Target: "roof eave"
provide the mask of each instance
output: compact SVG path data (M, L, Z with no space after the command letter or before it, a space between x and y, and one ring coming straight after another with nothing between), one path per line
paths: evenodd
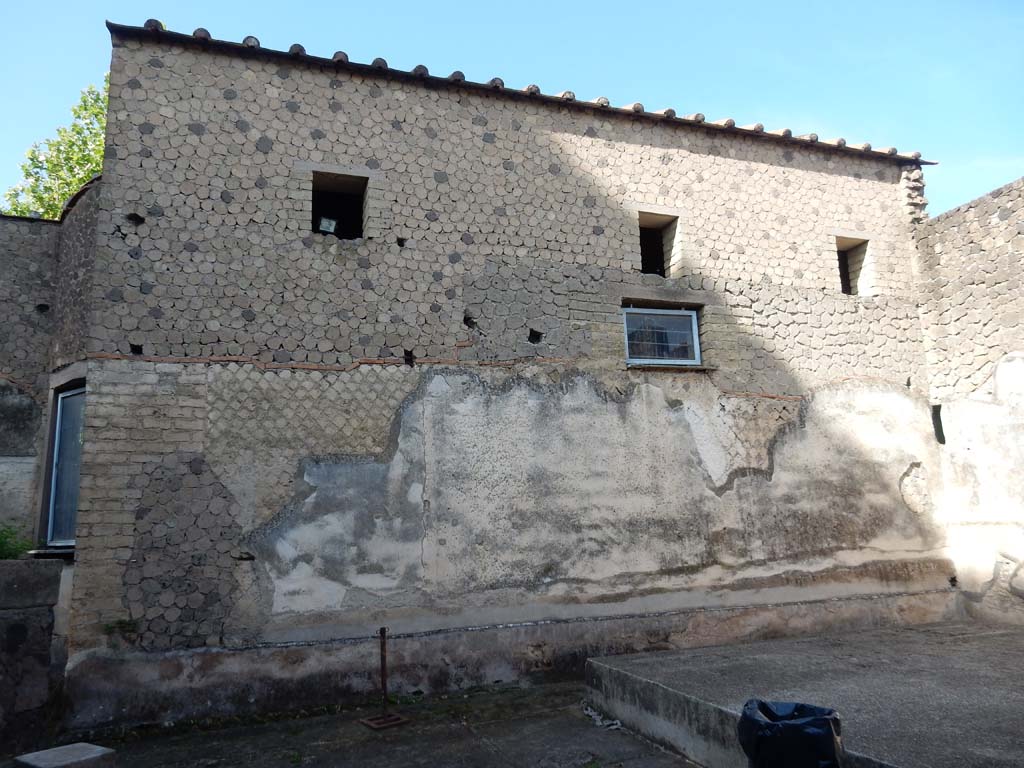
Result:
M892 162L902 165L936 165L934 161L923 160L919 152L900 154L893 148L877 150L868 145L848 146L844 140L820 141L814 133L796 137L786 129L779 131L765 131L762 125L738 126L731 119L710 123L700 114L680 116L672 109L656 112L646 111L641 104L618 107L595 101L578 101L570 91L555 95L541 93L534 86L523 90L507 88L498 77L487 83L464 80L459 72L445 78L427 74L425 68L409 71L395 69L379 63L365 64L349 61L345 58L325 58L307 54L301 45L293 45L291 51L283 51L259 46L214 39L202 28L191 35L167 30L152 21L141 27L117 24L107 20L106 25L112 36L171 43L243 57L293 62L357 73L362 75L407 81L430 87L466 90L564 107L600 114L648 120L653 123L681 125L757 138L777 143L824 150L828 152Z

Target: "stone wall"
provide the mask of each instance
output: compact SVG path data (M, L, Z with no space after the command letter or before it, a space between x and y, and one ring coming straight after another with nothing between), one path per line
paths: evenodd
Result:
M4 330L0 335L0 523L11 521L26 534L31 534L33 522L30 511L35 491L36 473L43 432L43 412L46 401L48 364L47 355L53 327L54 283L54 267L60 228L53 222L0 216L0 326Z
M889 620L937 620L956 610L930 494L937 457L926 403L897 383L845 382L801 398L724 395L701 374L638 374L604 379L552 363L513 370L491 366L362 366L346 372L263 369L250 365L93 360L89 369L90 395L71 638L78 651L105 647L105 654L77 653L69 670L75 698L74 723L144 716L139 694L166 651L200 647L235 653L209 662L235 669L239 686L257 685L267 706L280 706L303 680L331 679L351 694L373 687L365 664L375 628L385 622L396 632L402 684L425 691L539 674L573 674L581 640L592 653L689 642L658 617L678 615L705 625L727 608L739 612L715 631L722 640L776 634L782 605L813 615L820 600L833 601L814 623L860 615L854 603L866 595L893 597ZM500 628L520 624L532 626L528 648L503 635L486 649L463 635L467 627ZM288 672L266 670L259 648L290 647ZM175 675L208 682L189 660ZM225 713L221 694L209 698L212 713ZM421 659L411 649L424 643L433 653Z
M1021 266L1024 249L1024 182L1022 178L930 220L920 227L922 315L926 331L931 400L938 403L950 402L975 392L992 376L996 363L1008 353L1021 350L1024 340L1024 279Z
M89 323L89 299L92 289L98 208L97 203L99 179L93 181L79 194L61 222L58 269L54 280L56 307L53 343L50 355L51 369L55 370L85 358L86 348L85 339Z
M926 222L921 228L923 317L928 351L932 401L942 406L939 415L945 439L942 449L944 493L939 506L969 606L989 619L1024 621L1024 451L1024 232L1024 178Z
M914 245L900 164L684 126L671 126L473 93L190 49L118 40L112 67L111 110L98 268L108 277L95 291L97 318L90 349L94 352L167 356L236 356L264 362L346 365L361 358L475 359L552 358L622 361L620 310L623 298L644 298L644 288L667 288L675 299L724 305L705 332L721 369L759 370L807 363L803 342L789 350L776 327L792 318L773 318L767 306L751 311L754 286L768 287L764 298L823 299L865 324L834 337L807 318L805 341L819 348L811 364L873 374L897 364L903 377L919 354L912 302ZM367 204L373 224L362 241L343 241L311 233L310 167L350 170L373 177ZM681 250L672 282L639 274L637 208L677 209ZM834 236L855 231L870 239L879 296L877 303L840 295ZM894 316L900 349L864 357L870 328ZM527 341L533 327L545 335L537 345ZM755 389L777 390L773 382L752 382ZM737 334L751 336L749 345L734 346ZM467 314L479 324L478 333L464 323Z
M582 654L687 643L686 628L723 621L711 634L723 640L780 632L784 615L816 616L807 626L854 616L908 621L946 616L954 605L941 530L931 523L938 454L931 430L914 277L917 166L687 126L665 125L462 90L115 37L104 181L99 193L88 349L88 402L69 671L78 725L131 717L136 695L157 677L222 688L215 668L236 670L235 685L206 700L210 712L256 695L248 680L287 679L283 687L258 688L268 708L297 686L328 680L339 690L365 691L372 632L384 622L405 639L402 685L425 690L577 671ZM621 307L629 303L699 307L705 367L690 371L626 369ZM312 169L365 173L369 180L365 238L349 242L310 233ZM640 273L637 210L679 211L671 279ZM874 296L841 295L834 236L868 238ZM870 597L878 611L855 608Z
M58 601L62 564L58 561L0 561L0 636L4 639L0 647L0 757L29 747L43 740L56 721L52 709L63 671L64 653L52 644L55 623L54 608Z

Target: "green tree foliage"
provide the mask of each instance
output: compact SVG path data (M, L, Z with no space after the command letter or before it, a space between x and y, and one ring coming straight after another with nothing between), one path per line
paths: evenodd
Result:
M73 120L71 124L57 129L57 136L35 144L28 151L26 160L21 166L23 180L6 192L4 196L6 205L0 211L10 215L29 216L37 213L46 219L57 219L65 202L91 177L101 172L104 148L109 79L108 75L101 90L91 85L82 91L79 103L72 108Z

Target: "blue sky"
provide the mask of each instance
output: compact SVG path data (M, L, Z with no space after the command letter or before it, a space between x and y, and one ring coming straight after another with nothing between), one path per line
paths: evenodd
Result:
M421 1L237 2L61 0L44 4L7 0L0 11L0 69L8 100L0 126L0 190L16 183L25 149L69 120L69 111L83 86L100 81L109 64L110 48L104 19L136 25L153 16L177 32L206 26L216 38L235 40L254 33L266 47L283 48L300 41L311 54L326 55L343 49L357 62L384 56L392 66L408 69L422 62L435 74L460 69L477 81L500 75L511 88L537 82L546 93L572 89L579 98L609 97L614 105L640 101L650 108L674 107L679 113L702 112L710 119L733 117L740 124L763 122L768 129L781 128L920 152L941 164L926 170L929 211L934 215L1024 174L1024 0L897 0L844 3L663 1L454 3Z

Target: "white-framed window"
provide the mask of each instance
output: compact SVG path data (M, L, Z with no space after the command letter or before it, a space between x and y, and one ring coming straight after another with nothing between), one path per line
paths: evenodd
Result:
M697 311L689 309L623 308L627 364L639 366L701 366Z

